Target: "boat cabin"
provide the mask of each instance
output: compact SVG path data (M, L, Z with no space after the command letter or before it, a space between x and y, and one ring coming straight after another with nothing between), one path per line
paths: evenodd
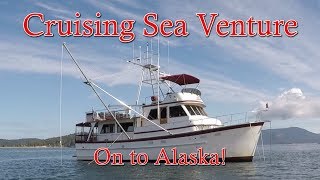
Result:
M110 112L102 111L92 111L86 113L86 123L78 124L76 128L80 128L80 133L77 133L78 139L88 141L106 141L113 140L117 138L122 139L128 139L128 135L132 138L140 138L167 135L167 132L160 128L161 127L174 133L181 133L208 129L222 126L222 122L214 118L210 118L205 111L205 105L201 97L201 91L195 88L186 87L186 85L200 83L199 79L193 76L185 74L180 74L176 75L161 76L161 83L168 81L185 87L176 93L169 85L172 91L168 91L162 99L154 94L150 99L150 103L142 104L136 112L141 112L140 115L130 113L131 107L114 109Z

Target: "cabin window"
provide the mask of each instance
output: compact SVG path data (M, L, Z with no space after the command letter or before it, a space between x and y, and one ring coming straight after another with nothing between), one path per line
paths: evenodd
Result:
M151 109L149 114L148 119L153 120L158 119L157 110L158 109ZM167 118L167 112L166 107L164 107L160 108L161 119L162 118Z
M189 111L190 115L200 115L207 116L206 112L204 110L201 106L190 105L186 105L187 110Z
M202 107L198 107L202 115L207 116L207 114Z
M198 108L197 106L192 106L193 109L197 115L201 115L201 113Z
M149 115L148 114L148 119L152 120L157 119L157 109L151 109Z
M104 124L101 130L101 134L110 133L114 133L115 129L114 126L116 125L112 124Z
M187 116L187 115L183 108L181 107L183 106L174 106L169 108L170 114L170 118L173 117L178 117Z
M134 130L133 126L133 122L130 122L126 123L120 123L120 124L126 132L133 132ZM117 126L117 131L118 133L123 131L122 130L120 127L121 126Z
M191 106L190 105L186 105L187 110L189 111L190 115L195 115L195 113Z

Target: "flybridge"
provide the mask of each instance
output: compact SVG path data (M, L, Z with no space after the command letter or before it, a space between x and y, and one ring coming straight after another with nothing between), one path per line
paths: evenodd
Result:
M26 16L23 21L23 28L26 34L31 37L41 37L39 36L51 37L57 34L62 37L67 37L71 36L76 37L89 37L93 36L98 37L118 37L120 42L127 43L132 42L135 38L135 34L133 31L136 20L128 19L123 20L119 23L113 19L107 20L109 19L101 20L102 14L99 12L96 13L96 20L88 19L84 20L80 19L81 14L77 11L75 14L75 20L45 20L44 14L40 13L31 13ZM299 33L295 30L298 26L298 21L291 19L286 21L284 20L261 20L250 17L246 20L236 19L238 20L229 20L223 19L217 20L219 13L211 13L209 18L206 13L196 13L202 29L206 37L210 36L213 29L215 29L216 34L221 37L231 36L232 37L251 37L256 36L263 37L267 37L271 36L276 37L281 37L283 32L287 37L294 37ZM176 37L185 37L190 34L187 29L187 21L183 19L172 20L170 19L165 19L158 23L158 14L154 13L148 13L143 17L143 21L146 26L143 30L143 36L148 37L153 37L159 34L165 37L175 36ZM32 18L44 24L40 28L35 30L34 27L30 27L30 22ZM56 29L57 33L54 32Z

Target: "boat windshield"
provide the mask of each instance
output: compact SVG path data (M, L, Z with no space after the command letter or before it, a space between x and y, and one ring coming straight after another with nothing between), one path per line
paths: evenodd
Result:
M200 115L207 116L207 114L201 106L191 105L185 105L185 106L189 112L191 116L192 114L192 116L195 115Z

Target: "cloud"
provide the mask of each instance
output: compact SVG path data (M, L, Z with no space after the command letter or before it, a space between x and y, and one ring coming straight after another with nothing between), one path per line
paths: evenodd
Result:
M48 43L44 41L21 41L17 44L13 42L6 42L0 43L0 71L2 70L23 73L50 74L55 75L60 74L61 45ZM85 44L82 48L78 45L72 44L68 46L71 51L85 72L90 77L95 77L104 76L105 78L100 79L97 81L108 85L131 84L136 81L137 74L128 64L124 66L125 62L118 59L119 57L111 55L105 56L105 53L95 53L99 50L91 49L84 50L86 46ZM68 54L64 51L63 71L64 75L76 78L82 78L75 65L71 62ZM126 50L126 46L120 49L116 47L111 50L118 49L119 52Z
M205 101L210 100L210 101L221 102L235 103L235 102L243 104L249 103L253 105L257 103L261 99L269 97L269 95L261 90L257 90L246 87L242 82L235 81L230 78L223 75L215 72L211 72L203 71L200 67L196 67L179 61L171 57L170 62L169 74L175 74L186 73L195 76L200 79L199 89L202 91L203 97ZM167 70L167 63L162 64L163 69Z
M50 11L63 14L68 14L69 12L69 11L65 9L61 6L59 6L56 4L46 4L42 2L35 2L35 6L36 5L40 7L49 11Z
M249 88L242 84L238 83L234 83L226 81L227 82L211 79L209 78L211 77L206 77L200 76L203 77L201 88L202 92L208 97L204 97L215 101L222 102L235 103L235 102L239 103L244 104L250 103L251 104L258 101L259 99L267 97L267 95L262 92L257 91L259 90L254 90Z
M90 44L83 45L79 44L69 44L68 46L75 58L76 58L87 75L98 83L104 85L112 86L123 85L137 85L140 78L140 74L141 70L133 65L127 63L118 56L123 56L124 52L131 57L131 47L121 44L121 46L115 46L110 50L100 47L102 49L90 48ZM44 41L22 41L18 44L11 42L6 42L0 43L0 53L1 57L0 66L0 71L9 71L23 73L45 74L58 75L60 74L61 45L57 44L51 44ZM201 68L190 65L171 58L170 61L170 73L178 74L179 73L190 73L201 79L200 89L203 93L203 97L206 101L225 102L252 103L253 104L259 100L267 97L264 93L247 87L243 84L213 72L204 72ZM63 72L64 76L70 76L79 79L83 78L75 66L70 60L70 58L65 51L64 57ZM165 68L166 63L162 64L165 71Z
M245 18L251 16L262 18L283 17L294 17L292 11L298 12L304 16L307 13L303 7L293 6L293 10L282 12L280 7L274 8L268 7L268 12L260 11L261 8L265 9L264 5L259 3L254 7L246 5L252 2L244 2L240 5L237 3L215 3L217 4L203 3L195 4L191 2L185 4L184 8L176 9L182 4L175 2L171 2L167 1L154 7L161 18L177 19L180 18L187 20L190 34L187 39L181 38L170 38L170 45L173 46L185 45L184 41L192 48L198 45L203 45L226 50L229 52L226 56L235 56L235 60L252 63L255 66L260 66L272 72L293 82L302 82L310 86L315 89L320 89L320 83L315 83L317 78L317 73L320 69L319 65L314 64L314 59L320 56L317 50L319 46L315 43L316 39L304 34L298 34L304 38L297 39L277 38L219 38L213 35L209 38L205 38L197 17L195 15L196 12L216 12L220 13L219 18ZM200 88L205 96L214 101L229 102L251 103L270 97L269 93L261 88L253 88L248 81L239 82L232 79L234 77L220 75L213 69L209 68L214 63L203 61L201 66L196 67L190 65L182 60L178 61L171 58L171 63L170 71L176 73L190 73L198 76L201 80ZM99 83L110 85L110 86L124 84L137 84L140 75L139 71L135 71L132 66L127 64L123 61L119 61L118 55L132 51L128 47L122 44L111 52L106 52L106 48L101 48L97 51L91 50L98 47L98 45L94 48L77 44L76 48L70 48L90 77L100 77L96 79ZM0 63L0 69L4 70L19 71L33 73L57 74L60 70L60 50L41 41L40 43L8 44L6 43L0 44L0 53L5 58ZM129 18L139 20L138 25L143 26L141 21L145 13L150 11L135 5L135 2L116 2L104 3L94 0L86 1L87 5L93 8L93 12L103 10L110 14L119 18ZM37 2L36 6L40 7L50 12L55 15L73 16L72 8L77 8L77 6L59 8L59 3L51 3ZM81 77L71 62L66 62L65 67L65 75L69 75L78 78ZM118 44L106 42L103 46L108 47ZM222 73L225 67L222 65L215 65L215 68L220 68ZM137 37L136 46L144 40L138 38ZM163 44L167 45L167 41L160 37ZM172 6L163 6L169 2ZM201 67L206 67L205 73ZM174 48L169 52L174 52ZM237 70L241 72L241 67ZM141 34L141 31L135 34ZM15 51L15 53L6 53Z
M299 1L281 2L258 2L253 5L251 1L244 1L240 4L235 1L207 3L199 3L195 4L190 1L185 3L184 8L179 9L178 14L175 7L179 6L179 2L170 2L171 6L160 5L160 14L169 18L186 18L188 23L188 30L191 32L187 43L201 45L210 43L212 48L219 48L228 52L237 60L243 62L253 64L266 70L272 73L281 79L285 79L292 83L299 83L307 86L315 90L320 90L320 83L318 83L318 73L320 69L320 65L314 62L318 60L320 56L319 50L319 37L314 35L314 29L320 28L320 23L314 18L316 11L313 11ZM209 38L205 38L203 31L198 21L191 21L196 19L195 12L207 12L205 13L216 12L220 13L218 19L245 19L251 16L261 19L295 19L300 23L298 28L299 34L293 38L284 37L280 38L261 38L257 37L251 38L219 38L213 31Z
M261 111L261 120L280 120L295 119L320 118L320 99L316 97L306 97L303 93L301 89L297 88L292 88L292 89L285 91L278 96L274 99L270 101L261 101L259 107L255 110L261 109L265 109L265 104L268 103L269 107L267 111Z
M75 11L74 12L71 10L67 8L65 8L65 6L60 5L56 3L43 2L35 1L34 4L36 6L40 7L40 8L50 12L52 16L57 17L55 18L66 19L74 19L74 15Z
M137 13L133 13L132 11L128 11L128 10L123 8L120 6L115 5L114 2L107 2L109 3L99 1L97 0L88 0L90 1L85 1L89 4L96 8L98 8L97 10L101 9L120 17L124 19L129 18L136 20L138 22L142 23L142 15L138 15ZM131 4L133 3L129 3L127 4Z

